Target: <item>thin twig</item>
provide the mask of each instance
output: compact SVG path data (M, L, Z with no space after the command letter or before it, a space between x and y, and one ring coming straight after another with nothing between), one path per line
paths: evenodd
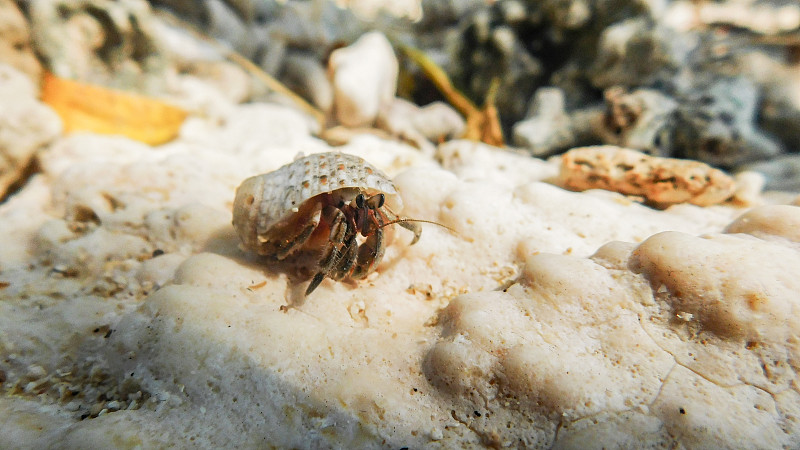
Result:
M172 21L174 25L179 25L191 33L198 39L209 44L222 55L232 62L238 65L265 84L271 90L287 97L295 103L300 109L313 117L319 123L321 128L324 129L326 122L326 115L283 84L278 80L270 75L247 58L199 30L196 26L169 12L165 11L160 11L167 18Z

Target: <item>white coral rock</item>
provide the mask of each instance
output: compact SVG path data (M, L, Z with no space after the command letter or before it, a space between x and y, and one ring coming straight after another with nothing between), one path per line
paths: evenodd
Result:
M352 127L371 125L382 108L391 103L396 90L399 65L391 45L387 38L379 32L371 32L364 35L351 45L333 52L330 57L329 65L334 91L334 104L336 117L340 123Z
M21 180L37 150L54 139L61 131L61 120L51 108L38 101L36 89L31 81L21 72L7 64L0 64L0 199L4 196L8 188Z
M141 435L141 446L162 447L190 442L198 446L366 448L515 446L608 447L790 447L800 440L800 397L797 387L799 313L797 206L775 205L746 210L730 205L707 207L680 204L658 212L610 191L569 192L545 182L559 171L555 165L471 142L447 142L431 158L404 144L368 137L355 139L339 150L361 156L393 178L410 217L436 221L453 230L426 223L419 243L409 247L410 233L399 228L388 241L383 262L369 278L355 284L325 280L309 298L301 298L308 276L289 264L241 252L230 221L234 189L244 178L278 168L302 153L333 149L311 137L306 122L280 106L234 106L219 126L209 123L203 133L155 149L123 139L82 135L61 139L42 155L42 174L0 207L0 372L4 378L0 404L0 447L115 446Z

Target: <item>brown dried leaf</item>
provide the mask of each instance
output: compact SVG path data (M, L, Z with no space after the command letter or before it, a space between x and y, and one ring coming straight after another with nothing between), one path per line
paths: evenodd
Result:
M408 46L403 46L402 49L410 59L418 65L451 105L461 113L466 119L466 129L462 137L470 140L483 142L495 146L504 146L504 140L497 110L495 103L496 93L499 86L499 80L493 80L484 107L480 109L462 93L455 88L445 71L435 63L422 51Z

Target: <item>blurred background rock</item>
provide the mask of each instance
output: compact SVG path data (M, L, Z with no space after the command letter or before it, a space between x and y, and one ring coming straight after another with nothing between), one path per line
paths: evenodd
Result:
M499 80L496 102L507 142L542 158L582 145L611 144L642 150L655 155L696 159L730 171L751 168L766 174L769 189L800 190L796 167L800 166L800 6L793 0L739 0L717 1L659 0L303 0L75 0L0 0L0 25L3 37L0 59L35 77L39 72L38 61L57 75L152 91L170 83L170 71L214 72L231 97L246 101L266 94L224 63L219 53L171 22L163 19L166 13L186 21L255 63L323 111L330 111L333 91L328 74L329 55L338 48L349 45L370 29L387 35L401 61L398 94L420 106L444 99L418 67L401 53L400 46L418 47L446 71L458 89L480 106L486 98L493 80Z

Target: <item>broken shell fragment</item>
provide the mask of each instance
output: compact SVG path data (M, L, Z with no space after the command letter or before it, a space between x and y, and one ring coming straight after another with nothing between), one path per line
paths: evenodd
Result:
M564 187L571 190L580 191L592 189L603 189L627 195L641 196L650 202L666 206L679 203L689 203L700 206L706 206L721 203L732 196L736 187L733 178L721 171L701 162L669 158L653 157L633 150L612 146L599 146L574 149L562 155L559 182Z

